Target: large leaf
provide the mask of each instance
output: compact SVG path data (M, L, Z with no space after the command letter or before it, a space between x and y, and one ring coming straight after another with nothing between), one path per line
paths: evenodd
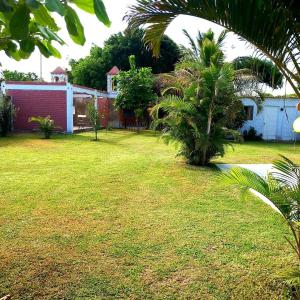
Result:
M94 0L94 7L95 13L98 19L102 22L107 26L110 26L111 24L111 23L108 17L104 4L102 0Z
M23 40L20 42L20 47L23 52L28 53L29 53L29 54L33 52L35 47L35 44L33 39L27 38L29 39Z
M32 10L32 12L35 18L38 23L44 26L47 26L53 30L57 31L59 29L55 22L55 21L48 12L44 5L42 5L37 9Z
M6 45L5 52L8 56L13 58L18 61L19 59L20 61L20 57L18 53L17 46L14 42L9 41Z
M26 39L29 34L30 10L24 5L19 5L13 15L9 23L9 27L12 37L18 40Z
M4 13L11 12L13 10L11 6L7 0L1 0L0 3L0 12L6 12Z
M52 54L45 45L42 41L38 40L36 40L36 45L37 45L39 49L42 54L43 55L48 58L48 56L49 58Z
M39 1L35 0L26 0L25 2L27 6L31 9L38 9L41 5Z
M72 0L71 2L75 4L76 6L85 11L92 14L94 13L94 9L93 0Z
M69 34L73 41L78 44L83 45L84 45L85 41L84 29L79 19L77 14L71 7L67 7L66 11L65 20Z
M45 3L46 8L50 11L52 12L56 12L62 16L64 16L65 12L65 8L63 4L62 4L60 0L46 0Z
M51 52L53 56L57 58L61 58L61 55L59 51L49 42L47 42L47 47L50 52Z

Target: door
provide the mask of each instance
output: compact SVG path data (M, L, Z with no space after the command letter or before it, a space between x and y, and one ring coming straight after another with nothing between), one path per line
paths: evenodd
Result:
M296 118L297 114L296 108L294 107L286 107L282 113L283 114L282 118L283 118L282 122L281 131L281 136L282 140L294 140L295 136L295 134L293 131L293 123Z
M278 110L279 111L278 107L274 107L268 106L263 110L265 110L264 115L264 123L263 138L266 140L276 140L277 126Z

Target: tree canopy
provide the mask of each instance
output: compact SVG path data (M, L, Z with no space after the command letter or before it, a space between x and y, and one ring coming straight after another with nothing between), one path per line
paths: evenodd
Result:
M122 71L118 74L117 79L118 88L119 92L115 102L115 106L120 109L134 110L134 111L138 110L145 111L148 106L150 102L155 102L156 97L153 91L154 81L154 77L151 71L151 68L143 67L138 69L135 62L135 56L131 55L129 58L130 68L128 71Z
M300 91L297 86L300 82L300 66L299 62L300 54L300 20L299 5L298 1L290 0L272 0L268 1L248 0L212 0L202 1L188 0L184 1L180 0L137 0L137 4L133 5L124 19L128 20L130 28L136 28L140 26L146 26L145 42L150 44L156 54L158 54L161 37L171 22L179 15L186 15L198 17L211 21L224 27L229 30L234 32L252 44L263 54L274 62L294 89L296 94L300 97Z
M58 35L59 28L53 16L54 12L64 18L65 24L71 38L76 44L83 45L85 41L84 29L76 12L69 4L73 4L78 8L91 14L95 14L100 21L108 27L110 23L102 0L33 0L4 0L0 2L0 50L5 51L6 55L17 60L28 58L35 49L37 47L45 57L55 56L61 58L59 51L53 45L53 41L63 46L64 42Z
M151 67L154 74L173 71L175 63L179 61L180 55L180 50L176 43L167 36L164 35L161 42L161 50L159 58L154 58L151 51L144 45L143 40L144 30L133 30L135 31L126 30L125 32L112 35L104 44L103 48L96 46L91 47L90 55L77 61L71 60L70 63L72 69L70 78L74 83L100 89L106 89L106 73L115 65L119 67L119 69L126 71L130 69L130 65L128 59L129 55L134 55L136 59L136 67Z
M24 72L5 70L3 70L3 78L4 80L13 81L37 81L39 78L37 74L33 72L27 72L29 73Z
M250 70L256 75L260 82L265 84L275 89L277 88L281 88L283 84L283 76L277 66L269 60L255 57L244 56L246 57L239 57L233 60L233 65L235 70L239 70L246 69Z

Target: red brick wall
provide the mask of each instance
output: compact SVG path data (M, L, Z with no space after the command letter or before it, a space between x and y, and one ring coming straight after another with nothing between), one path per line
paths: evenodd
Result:
M28 119L33 116L40 116L44 117L50 115L53 120L58 127L65 132L67 124L66 95L66 91L49 91L27 90L8 90L8 94L13 97L12 98L13 103L18 110L14 124L14 129L19 130L29 130L37 128L37 125L34 123L28 123Z
M102 116L102 120L101 124L103 127L107 127L109 120L110 115L109 112L109 100L106 98L98 98L98 110L100 115Z

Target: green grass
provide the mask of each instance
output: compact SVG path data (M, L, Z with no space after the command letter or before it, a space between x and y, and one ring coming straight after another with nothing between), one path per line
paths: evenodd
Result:
M255 198L249 195L241 201L239 190L222 184L213 169L192 167L185 164L183 160L175 157L175 149L162 143L154 134L145 132L140 134L123 131L101 132L101 142L91 142L92 134L88 133L71 136L56 136L50 140L43 140L34 135L18 135L0 140L0 296L10 293L16 299L118 299L282 299L282 287L276 273L297 260L284 239L284 235L289 233L278 214ZM234 153L230 152L219 162L271 162L279 152L299 160L300 147L285 144L247 143L243 145L237 145Z
M247 142L240 144L235 144L233 148L228 147L225 157L219 158L215 160L215 162L224 163L270 163L274 160L280 158L278 154L284 155L288 157L292 160L296 162L300 163L300 143L289 143L269 142L265 142L260 141L256 142Z

